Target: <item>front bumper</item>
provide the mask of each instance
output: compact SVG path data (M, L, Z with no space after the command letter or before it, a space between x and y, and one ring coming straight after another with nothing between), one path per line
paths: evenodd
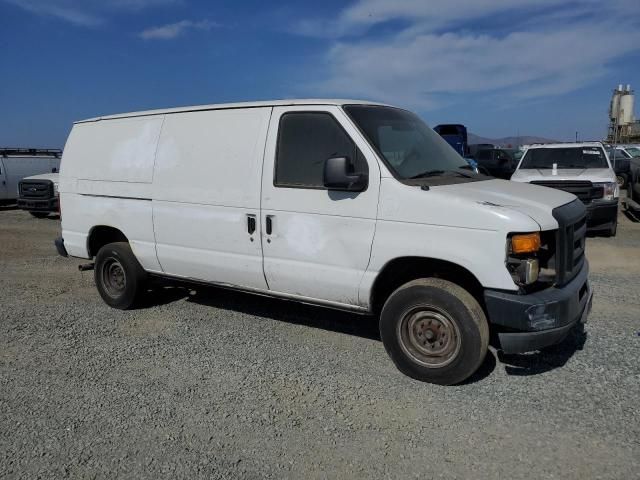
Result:
M589 230L596 230L599 228L606 228L611 226L617 221L618 205L618 199L610 201L604 201L592 202L586 206L587 210L587 225Z
M506 353L520 353L537 350L543 347L558 343L564 339L574 325L586 321L591 309L593 294L588 279L588 263L585 259L583 267L573 280L561 288L552 287L538 292L522 295L502 291L486 290L484 295L490 323L496 328L500 348Z
M58 211L59 201L60 200L57 197L46 199L37 199L20 198L17 200L17 204L18 208L29 211L56 212Z

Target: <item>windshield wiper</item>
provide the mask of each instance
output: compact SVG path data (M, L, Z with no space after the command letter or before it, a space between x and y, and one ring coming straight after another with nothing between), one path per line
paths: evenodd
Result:
M413 176L409 177L411 179L415 179L428 177L437 176L444 174L446 172L443 170L429 170L424 172L423 172Z
M462 176L466 178L473 178L472 175L467 174L456 170L429 170L410 177L410 179L416 179L430 177L438 176L442 175L446 173L453 173Z

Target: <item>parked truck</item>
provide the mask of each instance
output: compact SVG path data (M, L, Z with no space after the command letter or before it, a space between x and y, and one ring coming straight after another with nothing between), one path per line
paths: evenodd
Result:
M23 178L34 175L49 173L55 173L59 172L62 150L54 149L22 148L0 148L0 203L13 203L18 199L19 195L18 189L19 183Z
M413 378L440 384L459 383L474 373L484 360L491 332L499 348L508 353L532 351L561 341L575 325L587 319L592 297L585 254L586 208L575 196L564 191L495 179L470 172L462 157L416 115L400 108L368 102L343 100L288 100L201 106L114 115L74 123L65 148L60 177L62 236L54 241L60 255L88 259L81 268L93 268L97 290L106 304L119 309L131 308L145 292L149 277L213 284L252 293L377 316L383 345L398 369Z
M468 145L468 139L467 128L461 124L440 124L433 128L442 138L444 138L451 147L463 157L465 157L469 154Z
M59 197L58 193L59 173L50 173L27 177L21 180L18 187L18 197L17 204L19 208L27 211L36 218L42 218L46 217L51 213L55 213L59 211Z

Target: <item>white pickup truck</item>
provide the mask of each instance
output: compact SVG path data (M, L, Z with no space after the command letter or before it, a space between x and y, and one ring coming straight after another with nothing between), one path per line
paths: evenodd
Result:
M583 143L566 143L533 145L527 148L511 178L512 181L529 183L561 190L574 194L583 202L587 210L587 227L589 231L601 232L609 236L615 236L617 229L617 219L619 195L619 185L605 148L600 142L587 142Z
M95 260L82 268L93 268L98 291L106 303L121 310L133 306L143 293L149 276L217 285L275 297L378 316L382 342L399 370L417 379L442 384L459 383L474 373L484 360L491 332L504 352L527 352L561 341L573 326L587 319L592 297L585 254L586 209L582 202L569 193L472 174L463 158L412 112L385 105L351 100L287 100L280 101L200 106L115 115L76 122L65 147L60 176L62 235L55 243L60 255Z
M43 218L47 216L51 213L56 213L59 209L59 194L58 190L59 184L59 173L49 173L47 174L35 175L23 178L18 185L18 197L17 204L18 208L28 211L32 215L37 218Z

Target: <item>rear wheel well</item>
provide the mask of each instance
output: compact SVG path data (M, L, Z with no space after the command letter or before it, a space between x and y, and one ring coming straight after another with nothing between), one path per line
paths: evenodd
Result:
M484 310L483 287L474 275L467 269L451 262L437 259L418 257L402 257L393 260L386 264L378 275L372 288L371 303L372 311L378 315L390 294L407 282L421 278L440 278L456 284L468 291L478 302Z
M116 228L108 226L96 226L91 229L87 241L87 249L90 257L95 257L100 249L107 244L117 242L128 242L127 238L121 231Z

